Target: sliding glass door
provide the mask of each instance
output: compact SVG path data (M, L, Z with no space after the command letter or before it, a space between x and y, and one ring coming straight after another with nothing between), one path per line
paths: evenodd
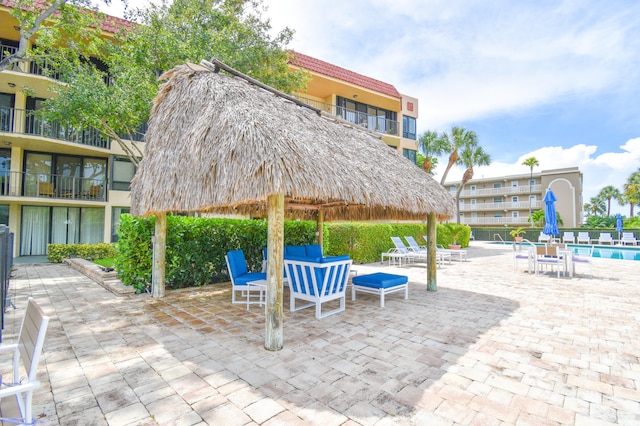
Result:
M47 254L47 245L49 241L50 227L50 207L24 206L22 214L21 245L20 256L41 255Z

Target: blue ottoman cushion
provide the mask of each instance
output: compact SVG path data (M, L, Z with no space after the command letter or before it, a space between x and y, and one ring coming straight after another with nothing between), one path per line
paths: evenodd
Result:
M374 288L388 288L408 283L408 277L404 276L384 273L380 272L376 273L358 276L352 278L352 283L356 285Z

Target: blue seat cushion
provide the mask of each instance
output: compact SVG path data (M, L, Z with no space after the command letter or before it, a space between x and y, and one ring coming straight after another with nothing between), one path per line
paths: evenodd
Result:
M235 285L246 285L248 282L253 281L262 280L266 280L266 273L258 272L253 272L249 273L246 273L235 277L234 280Z
M304 246L286 246L284 250L285 257L286 256L291 256L306 257L306 251Z
M408 277L404 276L384 273L379 273L370 274L357 276L352 279L352 283L359 286L363 286L373 288L388 288L408 283Z

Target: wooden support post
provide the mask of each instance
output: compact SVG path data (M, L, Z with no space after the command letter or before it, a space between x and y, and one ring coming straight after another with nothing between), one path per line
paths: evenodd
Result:
M319 211L318 209L317 226L317 242L322 248L323 244L323 228L324 216L324 212L321 208Z
M265 323L265 349L275 351L282 349L283 345L283 278L284 266L283 262L284 248L284 194L274 194L268 196L268 224L267 283L266 300Z
M428 214L427 225L427 291L437 291L437 269L436 246L437 239L436 232L436 223L437 219L435 213L432 212Z
M157 298L161 298L165 296L166 251L166 213L162 212L155 215L155 235L154 250L152 270L152 297Z

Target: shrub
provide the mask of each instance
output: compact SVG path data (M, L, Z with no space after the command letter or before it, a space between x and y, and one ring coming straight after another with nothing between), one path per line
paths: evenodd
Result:
M53 263L59 263L66 258L80 258L90 260L105 258L114 257L116 252L113 246L108 243L99 243L95 244L48 244L48 260Z

